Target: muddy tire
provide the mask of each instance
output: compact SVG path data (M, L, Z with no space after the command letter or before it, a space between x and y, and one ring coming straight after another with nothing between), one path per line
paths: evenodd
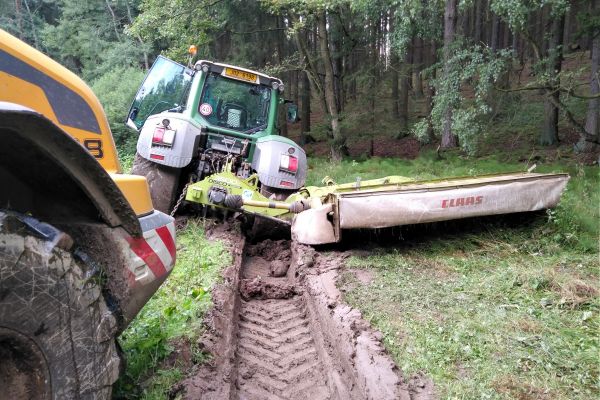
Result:
M161 165L148 160L136 153L131 173L137 175L145 176L147 179L154 208L169 215L176 201L177 192L181 170L179 169Z
M0 399L111 399L112 384L118 379L120 362L115 343L117 321L107 307L99 285L90 268L75 257L69 250L72 244L70 237L46 224L42 225L44 233L49 233L45 239L34 233L14 215L0 211L0 361Z

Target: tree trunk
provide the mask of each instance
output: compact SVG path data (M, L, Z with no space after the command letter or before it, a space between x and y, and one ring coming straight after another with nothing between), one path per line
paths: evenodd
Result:
M499 25L500 20L497 14L493 13L492 18L491 44L490 46L493 53L497 51L499 47L500 31L500 23Z
M390 68L391 90L391 101L392 115L394 119L399 119L399 93L398 78L399 58L397 53L392 47L390 58ZM395 14L392 14L389 24L389 29L391 34L395 33L393 23L394 25Z
M600 143L600 98L595 98L588 100L588 107L585 125L585 132L592 137L587 138L582 136L576 146L576 151L581 152L591 152L598 148L598 143ZM600 34L597 34L592 41L592 54L591 69L590 92L590 96L598 96L600 92L599 78L598 75L600 72L599 68L600 60ZM596 0L596 4L599 2Z
M484 5L482 4L484 0L475 0L475 16L474 39L476 43L481 42L482 38L482 33L483 15Z
M326 105L330 120L333 138L331 146L331 157L333 161L339 162L347 152L346 145L346 140L341 131L334 83L334 78L332 62L328 41L326 15L324 10L317 14L317 21L319 32L319 43L325 71L324 89Z
M414 95L418 98L423 98L423 91L421 74L423 58L423 40L417 36L413 41L413 64L412 73L414 77L413 82L413 91Z
M280 135L287 137L288 136L287 121L287 104L281 104L278 109L278 114L277 119L279 130ZM284 30L278 30L276 34L277 35L276 44L277 58L277 62L282 66L285 56L284 51L284 47L285 35ZM284 22L282 18L277 17L276 26L279 28L284 26Z
M435 95L435 89L431 81L431 80L435 78L435 71L430 71L430 76L427 77L427 80L425 94L425 109L427 117L428 122L427 131L427 135L430 143L433 143L435 140L435 133L433 127L431 116L432 111L433 107L433 99ZM436 63L437 49L436 42L435 40L431 40L429 51L428 67L430 67Z
M391 64L390 68L391 72L390 74L391 84L391 101L392 115L395 119L399 119L399 87L398 82L399 76L398 72L399 64L399 59L397 55L392 49Z
M564 22L565 14L559 16L555 16L552 22L551 35L548 45L548 49L547 53L548 59L548 73L550 77L545 90L545 97L544 110L545 112L543 125L539 140L540 145L553 145L558 143L558 123L559 109L557 106L560 100L560 90L559 92L560 79L559 75L562 67L562 48L564 28Z
M378 33L378 24L372 23L371 30L370 50L369 71L368 80L368 95L370 110L369 123L371 131L370 130L371 135L370 139L371 143L371 150L369 154L373 157L373 136L375 132L376 116L375 108L377 91L377 78L378 70L377 66L378 62L378 47L377 43Z
M15 0L15 13L17 24L18 37L22 40L23 38L22 14L21 11L21 0Z
M403 137L408 127L408 109L410 80L412 76L411 70L412 62L412 49L408 48L406 52L401 70L399 94L399 108L398 131L398 137Z
M300 87L301 93L300 97L301 101L300 113L301 131L301 143L302 145L306 144L306 140L307 136L311 129L310 118L310 102L311 94L309 80L307 72L302 72L302 79Z
M444 76L447 77L450 72L450 68L449 61L451 57L451 46L454 40L456 19L457 0L446 0L446 3L444 17ZM457 137L452 130L452 106L448 105L444 111L441 147L445 149L450 148L457 147L458 143Z

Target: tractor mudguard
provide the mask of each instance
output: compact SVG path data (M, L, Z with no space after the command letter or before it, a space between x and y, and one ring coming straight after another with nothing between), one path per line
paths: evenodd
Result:
M252 161L252 167L257 173L261 183L270 187L280 189L289 189L296 190L301 188L305 184L308 167L307 162L306 155L303 149L291 140L281 136L271 135L257 139L256 147ZM295 161L293 169L287 168L282 168L282 157L293 157Z
M0 193L0 206L35 215L39 218L48 221L62 220L101 221L112 227L120 226L133 236L140 237L142 233L139 221L131 206L108 173L82 145L44 116L33 110L12 103L0 102L0 139L3 144L0 148L0 182L2 186ZM70 198L69 207L62 203L65 198Z
M147 119L142 128L138 140L136 149L139 155L146 159L155 163L175 168L184 168L191 162L197 150L201 132L201 129L180 114L166 112L151 116ZM163 121L168 119L170 130L174 131L174 136L172 146L167 146L153 143L153 139L156 128L163 129Z

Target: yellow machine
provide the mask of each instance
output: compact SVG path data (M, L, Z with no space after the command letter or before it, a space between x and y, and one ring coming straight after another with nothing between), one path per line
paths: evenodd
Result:
M9 390L11 398L64 399L78 398L107 399L111 397L111 386L117 379L121 362L116 349L115 339L168 276L175 262L175 231L173 218L153 209L146 178L122 173L107 119L98 100L87 85L73 73L16 38L0 29L0 205L0 353L1 357L0 380Z

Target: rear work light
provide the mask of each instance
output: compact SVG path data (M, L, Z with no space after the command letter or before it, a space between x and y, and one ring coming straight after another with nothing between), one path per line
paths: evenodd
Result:
M280 161L280 170L282 170L296 174L295 173L297 172L298 168L298 160L296 157L289 155L282 155Z
M175 130L167 128L163 126L157 126L153 133L152 140L152 144L155 145L167 146L171 147L173 145L175 134Z

